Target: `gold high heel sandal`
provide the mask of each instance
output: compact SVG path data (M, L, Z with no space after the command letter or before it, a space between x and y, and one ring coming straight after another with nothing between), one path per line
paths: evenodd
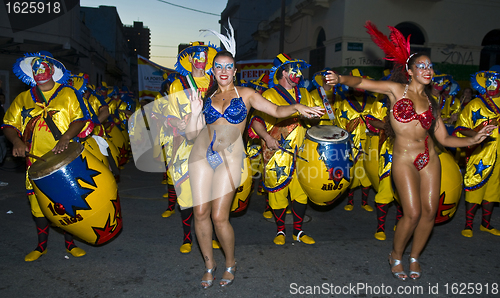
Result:
M408 276L404 271L394 272L392 270L395 266L397 266L401 264L401 260L395 259L392 256L392 251L389 255L389 263L391 267L391 271L392 275L397 279L404 281L408 278Z

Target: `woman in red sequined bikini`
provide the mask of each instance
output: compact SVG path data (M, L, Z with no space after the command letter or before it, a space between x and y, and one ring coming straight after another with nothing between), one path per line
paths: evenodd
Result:
M394 62L394 66L391 81L377 81L341 75L331 72L326 76L328 84L341 84L387 95L390 100L390 125L394 133L392 177L399 194L403 210L403 216L398 223L394 237L393 248L389 256L392 275L401 280L421 278L421 270L418 259L428 239L433 227L439 201L441 170L440 161L434 147L433 137L445 147L463 147L482 142L496 126L485 126L475 137L460 138L448 135L437 104L430 94L430 85L434 73L432 63L427 55L415 53L410 55L410 44L398 30L391 26L390 40L368 21L365 26L375 43L385 51L386 59ZM410 269L408 276L403 270L401 259L407 244L413 235L413 241L409 259Z

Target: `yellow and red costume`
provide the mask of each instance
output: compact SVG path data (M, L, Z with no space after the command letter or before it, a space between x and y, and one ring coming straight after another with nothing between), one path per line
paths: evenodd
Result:
M500 185L498 181L500 178L500 160L497 158L500 151L499 141L500 143L499 130L497 129L493 131L491 136L480 144L469 149L466 171L464 178L464 182L466 207L466 224L462 234L467 237L472 237L472 225L475 212L480 203L483 209L483 217L481 229L496 235L500 235L500 231L493 228L490 224L491 213L493 208L493 203L500 202ZM460 114L456 124L454 133L458 136L462 136L461 131L470 129L475 131L479 131L483 127L488 124L494 124L498 125L498 120L500 113L500 96L498 96L499 89L498 82L500 82L500 74L495 72L477 72L471 79L473 88L477 89L483 95L477 97L469 102L465 107ZM488 91L491 87L496 93L494 97L490 96ZM494 85L490 82L497 82Z

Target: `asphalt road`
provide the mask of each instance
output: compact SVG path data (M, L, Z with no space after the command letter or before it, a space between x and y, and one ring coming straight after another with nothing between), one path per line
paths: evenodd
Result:
M245 214L230 218L236 234L236 255L238 267L234 284L227 288L213 287L203 291L199 285L205 267L196 242L190 254L180 254L179 249L183 238L179 211L169 218L160 217L168 203L162 196L166 188L161 183L161 174L139 172L131 162L122 171L119 187L123 220L123 230L115 239L101 246L96 246L76 241L88 254L77 259L65 252L63 234L55 228L49 232L48 253L35 262L24 262L24 256L36 247L36 230L25 194L23 164L12 160L7 160L0 169L0 181L7 181L10 185L0 188L0 297L247 297L286 297L299 296L322 297L434 297L481 296L500 297L499 260L500 237L479 231L480 212L475 216L474 238L464 238L460 233L465 221L463 197L456 216L447 223L436 226L425 250L420 259L423 272L421 280L401 282L391 276L387 259L392 243L395 207L389 209L386 241L379 241L373 237L376 227L376 214L360 208L361 190L355 192L355 209L350 212L344 211L345 199L328 208L319 208L309 204L306 214L311 220L303 225L305 232L316 240L316 244L310 246L292 241L292 226L288 225L287 243L283 246L275 246L272 241L276 230L275 224L263 218L264 198L254 193ZM216 275L218 281L221 277L224 258L219 249L214 256L220 267ZM500 228L500 214L497 208L493 214L492 224ZM369 203L373 206L374 194L371 190ZM407 269L409 248L403 262Z

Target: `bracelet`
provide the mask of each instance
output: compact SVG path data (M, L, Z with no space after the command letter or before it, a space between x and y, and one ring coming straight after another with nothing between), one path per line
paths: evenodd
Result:
M342 76L339 74L338 75L338 84L340 84L340 81Z

